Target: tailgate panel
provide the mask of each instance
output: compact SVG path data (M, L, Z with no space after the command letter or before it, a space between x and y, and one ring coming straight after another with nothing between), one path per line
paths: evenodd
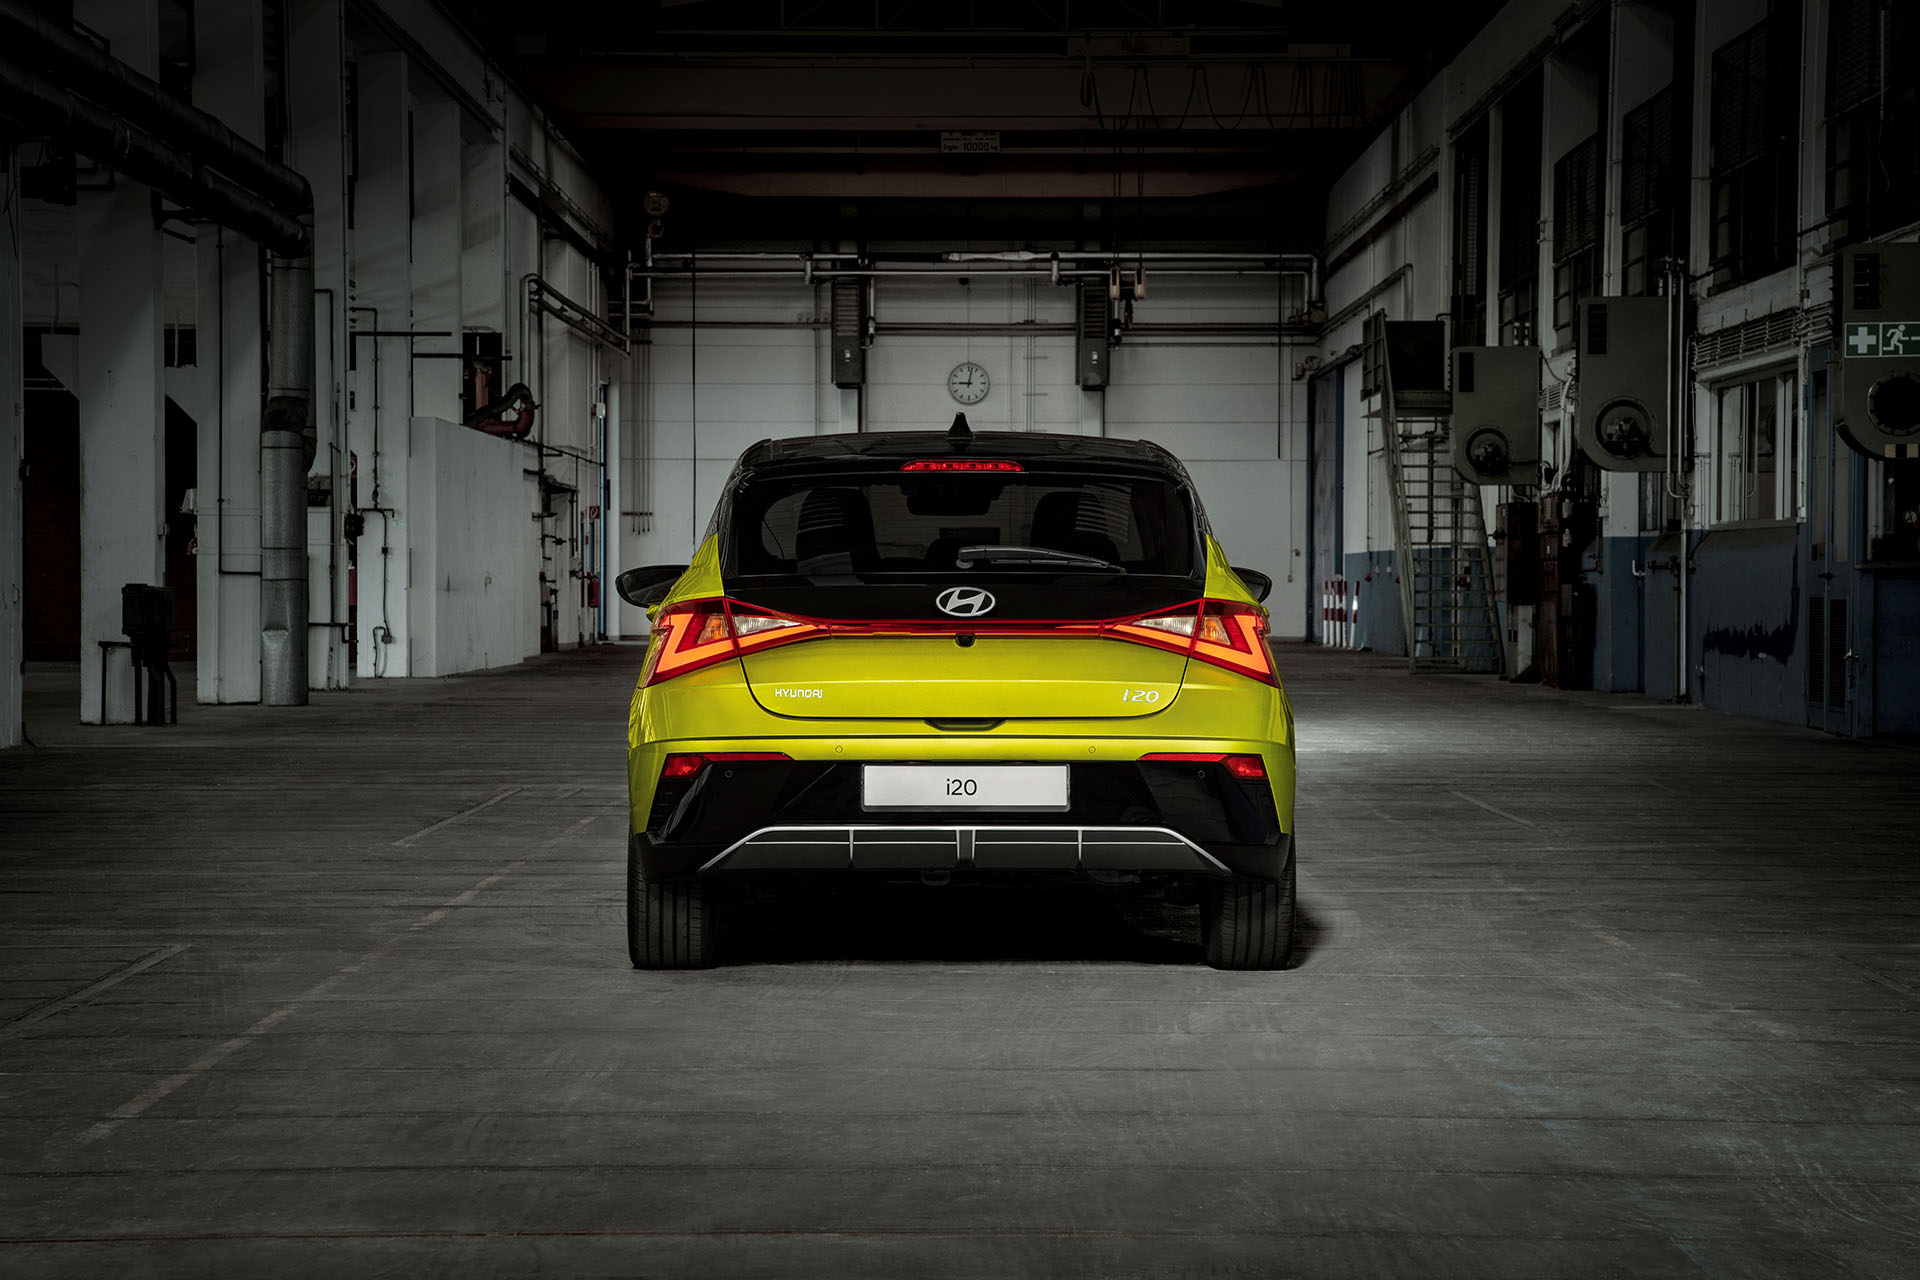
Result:
M744 656L743 663L755 701L769 712L792 717L830 719L967 720L1138 718L1167 709L1178 696L1187 660L1185 655L1128 642L1088 637L1011 637L980 634L971 646L960 646L953 637L846 636L803 642Z

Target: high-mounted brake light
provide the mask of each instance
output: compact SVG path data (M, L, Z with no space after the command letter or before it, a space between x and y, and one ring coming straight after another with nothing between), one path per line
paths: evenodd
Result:
M907 472L1024 472L1022 464L1007 460L948 458L910 461L902 466L901 470Z
M801 619L740 605L724 599L708 599L677 604L663 611L654 622L655 637L649 649L641 684L647 687L746 653L827 634L824 626Z

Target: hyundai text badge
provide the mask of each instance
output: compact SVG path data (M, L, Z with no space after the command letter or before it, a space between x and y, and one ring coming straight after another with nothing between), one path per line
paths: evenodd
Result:
M991 593L983 589L967 587L952 587L941 592L936 598L936 605L943 612L956 617L978 617L986 614L994 608L996 601Z

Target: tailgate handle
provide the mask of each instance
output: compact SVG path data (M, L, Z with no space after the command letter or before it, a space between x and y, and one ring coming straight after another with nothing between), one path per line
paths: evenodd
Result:
M1004 718L994 719L938 719L928 718L924 722L937 730L961 732L984 732L996 728L1004 723Z

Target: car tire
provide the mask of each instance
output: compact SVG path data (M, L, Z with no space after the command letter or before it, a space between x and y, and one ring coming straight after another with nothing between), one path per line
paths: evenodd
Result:
M637 847L629 846L627 924L630 959L636 969L710 968L715 964L715 908L698 876L686 875L662 879L648 878L641 869Z
M1202 942L1206 961L1212 968L1227 970L1268 970L1285 968L1291 951L1294 927L1295 861L1290 854L1281 879L1238 876L1210 886L1202 902Z

